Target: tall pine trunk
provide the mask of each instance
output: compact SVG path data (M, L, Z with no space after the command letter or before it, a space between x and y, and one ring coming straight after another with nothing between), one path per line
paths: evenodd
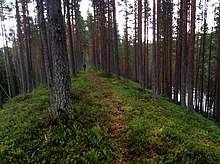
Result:
M25 62L27 70L26 74L27 78L27 91L30 92L31 92L33 88L32 83L32 73L33 73L31 69L31 62L29 50L28 39L27 19L26 12L27 14L26 5L26 1L24 0L22 0L22 8L23 18L23 22L24 38L24 42L25 56L26 62Z
M128 33L128 9L127 0L125 0L125 9L126 7L125 12L125 40L124 51L125 49L124 58L124 62L125 76L126 78L130 78L129 65L129 48Z
M118 43L117 30L116 15L116 13L115 0L112 0L113 12L113 23L114 27L113 25L114 45L114 69L116 77L116 79L119 79L120 77L119 64L118 49Z
M39 23L39 27L41 40L42 44L42 48L44 60L44 68L45 66L47 80L48 92L50 98L51 110L52 117L57 117L58 113L55 106L55 98L53 90L53 85L52 72L52 68L50 63L51 63L49 55L48 40L47 36L46 23L45 25L44 11L43 0L37 0L38 19Z
M201 67L201 76L200 80L201 82L200 87L201 85L200 92L200 113L203 113L204 108L203 104L204 96L204 84L205 68L205 58L206 42L206 27L207 11L207 7L206 0L205 1L204 6L205 4L204 18L203 31L203 35L202 50L202 54L201 58L202 56Z
M71 92L70 79L68 62L67 55L66 41L65 34L64 30L63 17L61 9L61 0L47 0L46 2L48 13L48 21L50 26L51 36L51 48L53 60L54 74L55 86L56 102L55 102L57 112L55 113L62 112L72 113L71 104ZM55 117L57 116L56 114Z
M138 66L139 72L138 70L139 78L139 85L142 90L146 89L145 88L144 81L144 61L142 47L143 47L142 44L142 0L138 0Z
M216 93L215 108L215 114L214 112L215 118L218 124L220 124L220 28L218 28L218 46L217 55L218 53L217 57L217 61L216 76Z
M208 115L209 113L211 108L210 97L210 92L212 87L211 84L211 63L212 47L213 31L213 27L212 29L210 39L209 52L208 67L208 84L207 88L208 87L207 89L206 102L207 116L210 116Z
M181 18L182 28L181 26L182 40L181 59L181 77L180 98L180 102L182 106L186 106L186 65L187 47L187 0L182 0L181 7Z
M69 58L70 67L70 71L75 77L76 73L75 66L75 61L73 47L73 41L72 30L70 16L70 5L69 0L66 0L67 13L67 17L68 31L69 47L70 51Z
M22 39L23 37L21 27L21 19L19 11L18 0L16 0L16 11L17 27L18 40L19 48L19 59L20 63L21 77L21 89L22 93L28 92L27 91L27 83L26 70L28 69L26 69L24 53L23 48L24 50L23 45L23 39Z
M194 85L193 87L194 81L194 59L195 37L195 24L196 4L196 0L192 0L191 3L191 31L189 41L190 42L189 46L188 63L187 76L187 80L188 102L188 109L189 111L193 111L194 110L193 101L193 93Z
M156 22L155 22L157 26L156 25L157 33L156 37L157 35L156 50L156 55L157 55L156 59L156 63L155 63L157 68L156 69L156 77L154 78L157 78L157 84L158 82L157 86L158 90L157 88L158 93L161 93L161 91L164 81L163 82L163 77L162 70L163 72L162 66L161 43L161 0L157 0L157 18Z
M177 27L177 31L176 46L176 57L175 68L174 89L174 101L177 102L179 101L179 97L180 83L180 68L181 58L180 54L181 50L181 38L180 31L181 26L179 27L178 25ZM180 22L178 18L177 23L178 24L180 25Z
M138 51L137 44L138 46L137 41L137 30L138 32L137 27L137 16L138 18L137 14L137 10L136 12L137 8L137 1L135 0L134 3L134 39L133 43L134 47L134 77L135 81L138 81L138 62L137 51L138 53L137 49Z
M157 77L158 71L157 67L158 68L157 58L156 47L156 7L155 0L153 0L153 42L152 57L152 83L153 97L156 98L157 98L158 94L158 79Z

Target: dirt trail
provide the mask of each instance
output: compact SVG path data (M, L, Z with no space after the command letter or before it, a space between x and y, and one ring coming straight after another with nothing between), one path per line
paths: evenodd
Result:
M123 145L122 142L122 137L125 132L125 126L124 128L125 122L125 110L121 109L119 103L114 99L114 95L115 93L109 88L104 87L103 84L104 80L101 77L97 76L91 76L90 78L96 87L99 87L99 89L98 89L101 93L99 95L106 104L107 105L107 109L106 110L111 113L111 121L107 124L110 124L106 126L110 126L109 137L109 138L115 142L117 150L122 156L121 158L117 159L114 160L113 163L120 164L128 164L130 163L128 159L123 157L126 153L127 151Z

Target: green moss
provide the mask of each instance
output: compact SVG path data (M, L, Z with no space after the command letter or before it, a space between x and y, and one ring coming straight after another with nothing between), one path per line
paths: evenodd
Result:
M20 95L5 104L3 110L0 111L0 138L1 144L0 159L0 163L112 163L123 158L133 163L220 163L220 128L212 121L207 119L196 113L188 113L181 107L162 97L158 100L152 100L151 91L147 90L143 92L139 90L138 84L123 78L119 81L114 79L112 75L108 77L102 72L89 67L87 71L80 72L76 77L72 78L72 93L74 114L74 118L69 119L63 114L53 123L49 115L50 105L47 90L44 86L38 88L29 94ZM117 141L111 138L111 130L112 122L117 115L109 108L115 108L123 111L124 120L124 130ZM124 151L119 151L119 146Z

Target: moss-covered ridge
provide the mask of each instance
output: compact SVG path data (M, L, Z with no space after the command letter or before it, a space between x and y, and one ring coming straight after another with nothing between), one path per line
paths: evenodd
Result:
M161 97L156 101L151 98L152 92L148 90L143 92L139 90L137 84L126 79L116 80L112 77L107 77L101 72L91 68L86 71L82 71L74 78L72 78L73 97L75 116L71 120L62 115L56 122L51 122L49 114L49 100L46 87L39 87L30 94L20 95L5 104L3 110L0 111L0 138L1 144L0 159L0 163L161 163L220 163L220 128L213 122L195 113L188 113L181 107L165 98Z

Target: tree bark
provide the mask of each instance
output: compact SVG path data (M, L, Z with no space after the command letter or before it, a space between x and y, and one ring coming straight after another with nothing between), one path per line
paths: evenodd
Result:
M200 80L201 82L200 87L201 85L200 94L200 113L203 113L204 108L203 104L204 96L204 84L205 68L205 58L206 42L206 27L207 11L207 4L206 0L205 0L204 17L203 31L203 35L202 50L202 54L201 69L201 76Z
M218 28L218 46L217 55L218 53L217 57L217 61L216 76L216 93L215 108L215 114L214 112L215 118L217 123L220 124L220 28Z
M150 85L149 70L149 60L148 45L148 22L149 18L148 13L148 5L149 5L147 0L144 0L144 18L145 16L144 21L144 48L145 64L145 81L146 87L148 87L149 89Z
M126 7L125 12L125 35L124 33L125 37L125 41L124 50L125 50L124 57L124 62L125 76L126 78L130 78L129 65L129 48L128 33L128 7L127 0L125 0L125 9Z
M25 62L27 70L26 74L27 76L27 92L31 92L33 88L32 83L32 71L30 65L31 67L31 63L32 61L30 59L29 49L28 42L27 24L26 9L26 1L24 0L22 0L22 7L23 17L23 21L24 37L24 46L26 57L26 62Z
M142 47L143 47L142 44L142 0L138 0L138 60L139 58L138 64L139 72L138 70L139 74L139 85L142 91L143 90L145 89L144 76L144 61Z
M153 42L152 57L152 83L153 97L156 99L158 95L158 80L157 76L158 70L157 72L158 65L157 61L156 46L156 17L155 19L156 11L156 7L155 0L153 0Z
M138 52L137 43L137 10L136 12L137 8L137 1L135 0L134 3L134 13L135 11L134 16L134 44L133 42L134 46L134 72L135 78L134 76L135 81L138 81L138 59L137 55L138 57L137 52Z
M69 4L70 6L69 0L66 0L67 12L67 16L68 32L69 46L70 50L69 59L70 67L70 71L75 77L76 73L75 66L75 61L73 47L73 41L72 30L70 18L70 9Z
M18 0L16 0L16 11L17 27L18 38L19 50L19 55L20 65L21 75L21 79L22 91L21 89L22 93L28 92L27 91L27 83L26 72L26 68L24 58L23 43L22 37L23 39L23 37L21 29L21 19L19 11Z
M63 112L72 113L71 104L72 104L71 97L71 93L69 69L67 55L66 41L63 22L63 18L61 8L61 0L47 0L46 3L49 16L48 20L49 22L51 34L51 48L53 60L54 72L55 85L56 101L56 106L57 112Z
M114 24L113 28L114 34L113 33L114 37L114 67L116 79L119 79L120 77L119 64L118 49L118 43L117 30L116 15L116 13L115 0L112 0L113 14L113 26Z
M181 30L182 36L181 40L182 39L181 59L181 78L180 99L181 105L185 107L186 105L186 64L187 48L187 0L182 0L182 10L181 8L182 14L181 12L182 17L181 21L182 25Z
M53 85L52 72L52 68L50 63L51 63L49 55L48 41L47 36L46 23L45 25L44 11L43 0L37 0L38 19L39 23L40 35L42 44L42 48L44 60L44 68L45 66L47 80L48 92L50 98L51 110L51 114L54 118L58 116L58 112L55 105L55 98L53 90Z
M172 36L173 32L172 23L173 15L173 1L171 0L171 1L167 3L169 3L168 14L168 52L167 50L168 54L168 72L167 74L168 78L167 76L168 82L167 91L167 95L171 100L172 98L172 88L173 84L172 79L172 59L173 55L172 50L173 45L172 47L173 35Z
M179 26L180 24L180 28L178 25L177 27L177 31L176 46L176 57L175 68L174 89L174 101L177 102L179 101L178 96L179 98L180 82L180 68L181 58L180 54L181 50L181 38L180 31L181 26L178 18L177 23Z
M196 0L192 0L191 3L191 30L189 43L190 42L189 46L188 63L187 78L188 88L187 86L188 94L188 110L192 112L194 109L193 100L194 78L194 60L195 38L195 24L196 4Z
M207 88L208 87L207 89L206 102L207 116L209 116L209 112L211 108L210 103L210 92L212 87L211 84L211 63L212 47L213 31L213 27L212 29L210 39L209 52L208 67L208 84Z

